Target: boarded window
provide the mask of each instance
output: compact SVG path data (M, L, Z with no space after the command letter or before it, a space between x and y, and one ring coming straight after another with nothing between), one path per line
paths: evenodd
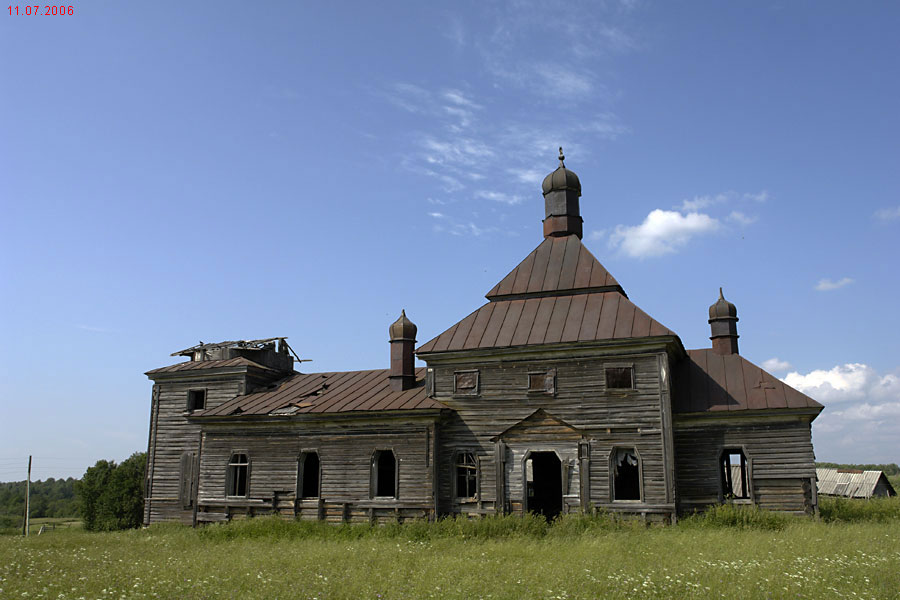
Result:
M300 498L318 498L320 495L320 463L318 454L315 452L308 452L301 455L300 466Z
M474 454L470 452L462 452L457 455L457 459L455 467L456 475L456 497L461 498L473 498L477 496L477 462Z
M746 457L741 449L727 449L723 451L720 468L721 473L723 496L725 500L736 499L750 499L750 484L748 476L747 461Z
M555 391L555 374L552 370L548 372L530 373L528 375L528 393L540 393L553 394Z
M372 487L374 496L381 497L397 497L397 492L396 486L397 478L397 464L393 451L389 450L378 450L373 457L373 483Z
M606 385L607 389L634 389L633 380L633 367L609 367L605 369Z
M206 409L206 389L188 390L187 409L190 412Z
M247 454L237 453L232 455L228 465L226 476L226 495L231 496L248 496L249 470L249 459Z
M479 377L479 371L463 371L455 373L454 384L455 382L454 393L462 395L477 395L478 391Z
M615 450L613 456L613 481L613 500L640 500L640 460L634 449L620 449Z
M179 499L183 508L187 509L192 507L193 503L194 465L194 460L195 456L193 452L186 452L181 455L180 464L180 476Z

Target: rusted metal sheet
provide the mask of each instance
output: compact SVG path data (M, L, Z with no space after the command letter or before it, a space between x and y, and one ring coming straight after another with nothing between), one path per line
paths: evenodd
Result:
M816 468L817 480L817 490L819 494L849 497L854 498L870 498L874 496L895 496L896 492L882 471L874 470L856 470L832 468Z
M242 357L221 360L197 361L190 361L176 364L151 370L145 373L147 375L204 369L209 369L245 366L266 370L270 370L269 368Z
M535 294L543 294L575 290L618 291L624 295L624 291L616 280L590 252L574 234L568 236L547 238L516 267L488 292L486 297L491 300L502 300L509 296L519 296Z
M714 411L735 411L795 408L821 410L823 406L811 398L784 383L738 354L722 355L710 349L688 350L688 357L684 364L680 365L673 403L674 413L690 413Z
M244 416L277 414L284 415L315 413L334 413L360 410L365 411L430 409L441 409L444 405L426 396L424 382L425 368L420 368L416 370L417 379L416 386L404 391L395 391L391 389L388 377L389 370L356 371L332 373L304 374L298 373L283 381L273 390L238 396L213 409L197 413L201 417L213 417L239 414Z

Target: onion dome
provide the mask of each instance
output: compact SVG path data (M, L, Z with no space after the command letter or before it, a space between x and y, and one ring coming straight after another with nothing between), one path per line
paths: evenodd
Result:
M566 168L564 162L565 157L561 146L559 149L559 167L554 171L546 176L542 184L542 189L544 196L553 191L570 190L575 190L579 196L581 192L581 186L578 176L572 171Z
M390 337L391 341L405 339L414 341L417 333L417 326L406 317L404 309L397 321L392 324L389 329Z
M728 318L737 318L737 311L734 304L724 299L722 289L720 286L720 295L718 300L714 304L709 307L709 319Z

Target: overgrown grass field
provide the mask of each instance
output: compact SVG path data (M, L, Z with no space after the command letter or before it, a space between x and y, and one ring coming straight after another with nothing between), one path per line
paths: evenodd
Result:
M507 517L470 521L447 519L435 524L411 523L378 527L289 522L267 518L194 529L177 526L162 526L116 533L88 533L76 529L58 530L40 536L0 538L0 598L289 598L310 599L477 598L900 598L900 500L863 505L823 502L823 520L785 517L758 511L725 507L669 527L651 527L599 517L568 516L549 527L542 519Z

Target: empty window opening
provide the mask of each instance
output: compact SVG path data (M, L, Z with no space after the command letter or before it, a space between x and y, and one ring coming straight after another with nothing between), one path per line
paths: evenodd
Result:
M384 497L396 497L396 460L394 454L391 450L382 450L377 452L374 458L375 476L375 496Z
M562 464L555 452L543 451L541 452L532 452L527 459L525 465L526 493L526 510L542 515L549 521L558 516L562 510Z
M459 498L474 498L477 494L477 463L474 454L470 452L463 452L458 455L456 463L456 496Z
M614 500L640 500L640 468L639 459L636 453L633 449L617 449L614 454L613 477Z
M229 462L226 480L226 492L228 496L247 496L249 469L249 463L248 454L232 454Z
M478 391L478 387L479 375L478 371L455 372L455 393L466 395L476 395Z
M605 369L606 385L607 389L633 389L633 367L609 367Z
M303 455L301 462L301 498L318 498L320 494L320 462L317 452L310 452Z
M187 410L191 412L205 409L206 405L206 389L200 389L198 390L189 390L188 393Z
M528 375L528 393L542 393L553 394L555 386L555 374L552 372L530 373Z
M750 499L749 489L750 490L747 465L747 460L742 450L738 449L728 449L723 452L721 462L721 471L723 495L726 500L731 499Z

